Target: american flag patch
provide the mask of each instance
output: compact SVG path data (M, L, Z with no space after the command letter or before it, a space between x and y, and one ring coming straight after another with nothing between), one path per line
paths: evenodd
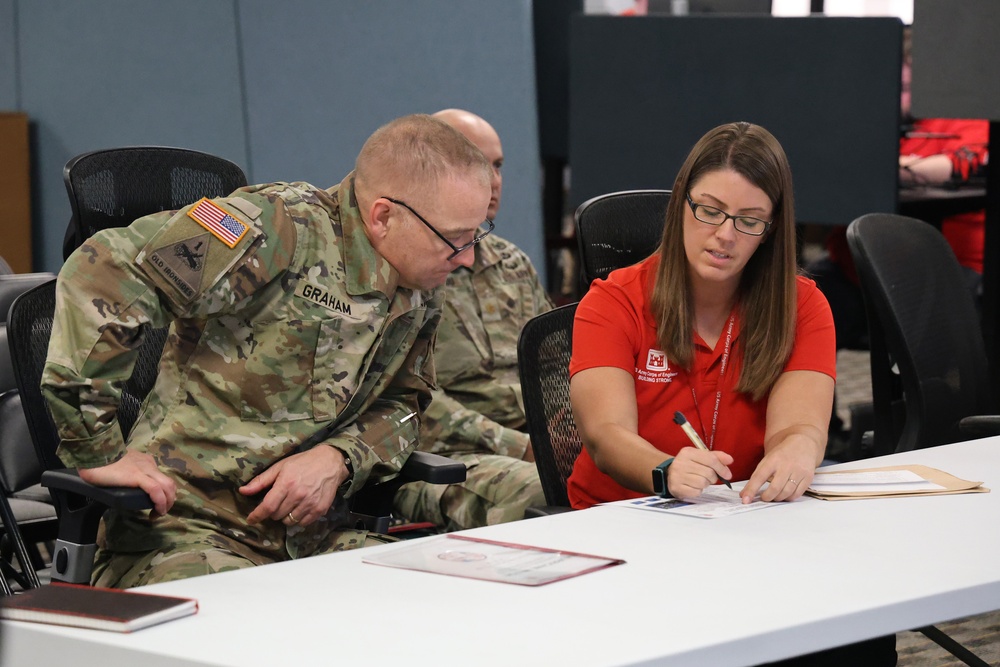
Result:
M229 248L234 248L248 230L248 226L237 220L225 211L204 197L186 214L197 222L226 244Z

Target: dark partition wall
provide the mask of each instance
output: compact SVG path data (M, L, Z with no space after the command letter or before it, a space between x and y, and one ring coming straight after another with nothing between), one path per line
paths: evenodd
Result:
M915 0L914 9L913 42L912 110L916 117L973 118L1000 120L1000 3L995 0L963 0L959 12L953 0Z
M705 131L726 121L745 120L763 125L780 140L789 157L794 176L797 217L803 223L846 224L862 213L896 210L902 22L893 18L796 18L700 16L631 18L580 16L571 23L570 128L571 204L576 205L593 196L615 190L671 187L677 171L690 148Z
M1000 38L1000 3L995 0L963 0L960 12L951 0L914 0L912 104L913 113L920 117L981 118L990 120L990 137L991 153L996 154L996 146L1000 141ZM984 336L992 367L994 397L1000 397L1000 376L995 369L1000 357L1000 171L993 165L987 175L987 187L982 308Z

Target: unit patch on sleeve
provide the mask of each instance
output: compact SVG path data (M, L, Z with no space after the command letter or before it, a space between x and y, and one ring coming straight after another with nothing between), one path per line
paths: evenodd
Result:
M219 239L229 247L233 249L246 233L249 227L235 218L223 209L208 199L204 197L188 211L187 215L193 219Z
M199 290L205 263L205 256L209 246L209 235L204 233L199 236L177 242L155 250L149 254L148 262L179 291L189 301Z

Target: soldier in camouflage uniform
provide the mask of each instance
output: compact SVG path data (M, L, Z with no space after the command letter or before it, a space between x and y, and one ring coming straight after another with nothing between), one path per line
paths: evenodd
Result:
M138 486L149 493L156 507L150 512L108 513L93 579L101 586L129 587L361 546L371 539L363 531L348 529L346 498L367 483L395 475L416 444L421 412L433 382L432 339L441 313L437 289L455 267L472 265L473 253L455 249L476 242L486 217L490 191L488 166L474 145L444 123L425 115L401 118L379 129L365 144L350 175L327 191L299 182L244 187L227 197L141 218L126 228L99 232L71 256L58 277L56 316L42 384L62 439L58 456L92 484ZM144 327L170 327L157 381L126 443L115 417L123 380L129 376ZM436 228L417 218L404 200L435 221ZM331 429L311 448L306 440L327 426Z
M474 264L451 273L445 288L445 304L435 346L435 359L439 389L435 390L420 433L420 448L466 464L468 477L464 483L448 486L414 482L403 486L395 497L395 512L413 521L428 521L452 531L524 518L525 507L545 503L528 435L524 433L525 417L517 367L516 348L521 328L532 317L553 307L527 255L513 244L493 234L476 247ZM495 217L501 198L503 153L498 133L485 120L466 111L451 109L433 114L459 130L481 149L493 168L492 195L488 215Z

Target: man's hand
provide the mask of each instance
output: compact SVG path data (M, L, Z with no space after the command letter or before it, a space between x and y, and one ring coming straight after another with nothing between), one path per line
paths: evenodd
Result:
M673 497L680 499L697 497L709 486L719 479L731 480L732 474L728 466L735 460L728 453L720 451L707 451L692 447L685 447L680 450L667 470L668 489Z
M100 467L79 470L79 475L82 480L96 486L116 486L140 488L148 494L154 505L155 515L165 515L174 503L176 496L176 486L173 480L159 470L155 461L151 455L131 450L127 450L124 456L114 463Z
M333 503L337 490L348 477L348 472L342 452L334 447L320 444L302 453L292 455L279 461L239 489L243 495L252 496L269 489L260 504L246 519L251 526L267 519L284 522L288 526L298 524L309 525L327 513Z

